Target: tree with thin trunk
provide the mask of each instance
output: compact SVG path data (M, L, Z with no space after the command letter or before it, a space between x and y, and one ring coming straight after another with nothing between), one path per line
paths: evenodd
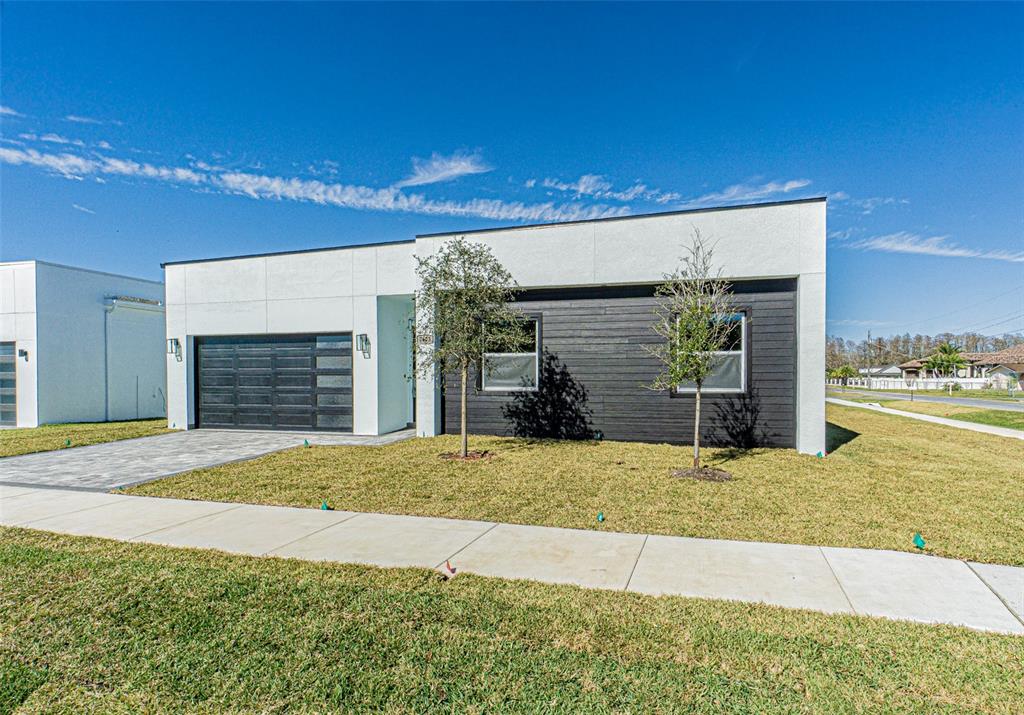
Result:
M658 298L653 329L664 341L645 347L662 365L662 371L650 386L657 390L676 390L681 385L693 385L695 404L692 470L700 470L700 431L702 388L722 359L717 353L727 348L735 334L729 295L730 284L721 277L721 270L716 268L713 261L713 248L706 243L699 230L694 229L692 242L685 249L679 265L672 273L665 275L665 282L655 291Z
M418 346L417 371L429 380L439 373L442 378L455 372L459 376L461 400L461 458L468 458L467 395L471 368L482 368L484 353L509 351L524 340L525 330L521 313L510 305L517 286L509 271L497 260L486 245L467 241L461 237L443 243L436 253L425 258L416 257L419 286L415 296L417 312L416 329Z

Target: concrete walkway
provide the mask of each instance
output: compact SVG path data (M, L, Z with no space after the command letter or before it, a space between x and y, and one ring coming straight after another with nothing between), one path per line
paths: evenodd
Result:
M323 432L256 431L199 429L4 458L0 458L0 484L55 487L104 491L162 478L182 472L253 458L303 444L304 440L320 445L384 445L412 437L415 430L408 429L381 436L368 436Z
M1013 401L966 397L954 397L914 394L913 399L909 393L897 393L878 390L870 390L858 388L848 388L848 393L854 395L874 397L889 401L903 400L907 401L928 402L948 404L986 409L1020 412L1024 412L1024 400L1017 400ZM830 390L835 386L829 386Z
M1024 440L1024 430L1019 430L996 426L975 423L935 416L915 413L884 407L877 404L856 402L831 397L827 397L826 402L849 407L861 408L883 413L942 425L965 430Z
M665 594L772 604L785 607L967 626L974 629L1024 635L1024 568L979 564L903 552L714 540L501 524L487 522L153 498L90 492L0 486L0 524L74 534L183 547L209 548L244 554L401 567L441 568L449 559L458 572L658 595Z

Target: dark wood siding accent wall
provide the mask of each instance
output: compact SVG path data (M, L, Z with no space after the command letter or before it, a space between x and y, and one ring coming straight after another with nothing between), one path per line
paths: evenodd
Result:
M646 389L660 369L657 361L644 351L643 344L661 340L651 329L654 304L653 286L624 288L597 288L533 291L519 295L520 307L526 312L543 316L543 348L552 354L586 390L593 429L602 432L605 439L686 443L692 442L694 403L693 395L670 396L668 392ZM747 311L747 391L742 394L703 394L702 399L702 440L717 444L791 447L795 446L796 280L787 279L736 283L733 289L735 307ZM513 394L475 391L471 382L468 409L470 432L481 434L512 435L512 428L501 409L515 398ZM457 376L447 377L443 404L445 432L459 432L459 397Z

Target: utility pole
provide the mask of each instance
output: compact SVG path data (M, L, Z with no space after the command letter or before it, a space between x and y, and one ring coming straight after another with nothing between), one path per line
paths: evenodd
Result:
M867 368L868 390L872 389L872 368L871 345L871 332L869 329L867 335L867 340L866 344L867 350Z

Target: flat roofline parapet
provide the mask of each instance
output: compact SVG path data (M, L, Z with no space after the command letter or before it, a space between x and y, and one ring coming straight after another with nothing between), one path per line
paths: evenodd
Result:
M516 230L520 230L606 222L622 221L673 216L689 214L757 208L765 208L828 201L826 196L799 199L709 207L608 217L557 222L540 223L487 228L424 234L417 234L416 238L428 238Z
M417 234L416 239L505 231L576 225L582 224L643 219L709 212L725 211L756 208L765 208L828 201L826 196L798 199L689 209L570 221L528 224L423 234ZM415 239L398 240L290 250L161 262L161 267L222 261L281 256L331 251L399 245L415 243Z
M0 262L0 266L27 265L44 265L79 272L83 272L148 283L156 285L163 285L163 281L95 269L76 266L37 259L27 259L16 261L6 261Z
M414 239L404 239L398 240L322 247L237 255L216 257L162 262L161 267L172 265L190 264L267 257L291 255L364 248L371 248L415 243Z

